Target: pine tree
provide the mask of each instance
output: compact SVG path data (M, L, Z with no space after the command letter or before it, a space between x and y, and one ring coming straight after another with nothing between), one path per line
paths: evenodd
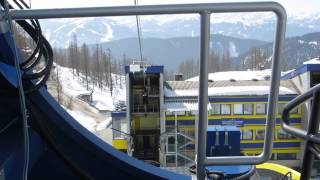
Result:
M87 45L84 43L83 42L81 49L82 61L83 67L85 78L86 85L86 89L89 90L89 81L88 77L89 75L89 51Z

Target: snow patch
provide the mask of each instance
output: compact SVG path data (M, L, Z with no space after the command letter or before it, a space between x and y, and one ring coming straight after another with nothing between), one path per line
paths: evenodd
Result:
M107 128L107 127L111 122L112 119L113 118L109 117L108 118L100 123L96 126L96 131L98 132Z
M233 57L238 57L239 55L239 53L238 53L235 45L234 42L229 42L229 48L230 56Z
M101 39L102 42L106 41L110 41L113 37L113 31L110 25L109 24L105 24L107 29L105 34L104 35Z
M96 121L92 118L79 111L74 110L66 109L69 114L78 122L84 127L90 131L94 133L95 132L95 128L97 125Z
M318 42L316 41L311 41L307 43L310 45L318 45Z

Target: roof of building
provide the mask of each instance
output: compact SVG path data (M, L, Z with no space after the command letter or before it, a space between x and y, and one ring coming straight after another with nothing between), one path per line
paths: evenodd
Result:
M295 69L288 71L286 74L282 75L281 79L284 80L291 79L301 74L308 72L320 72L320 57L316 58L309 60L305 62L300 66Z
M271 73L271 69L268 69L264 70L256 70L238 71L228 71L209 73L208 76L208 80L215 81L227 81L231 80L231 79L240 81L247 80L254 80L252 79L261 80L266 80L270 79ZM199 77L200 76L196 76L185 80L188 81L198 81Z
M246 95L268 95L270 87L270 81L261 80L263 81L256 80L246 81L237 81L231 80L233 81L220 81L208 82L208 96L223 96ZM199 82L193 81L166 81L165 84L165 90L164 88L165 97L179 97L198 96L198 86ZM279 94L284 95L297 94L297 90L291 80L287 80L285 81L281 81L280 91Z

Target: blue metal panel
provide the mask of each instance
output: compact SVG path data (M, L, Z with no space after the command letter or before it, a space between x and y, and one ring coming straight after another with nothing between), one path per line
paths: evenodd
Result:
M229 125L232 125L232 123L234 123L233 125L241 126L248 124L264 125L266 121L266 119L265 118L253 119L255 118L250 119L238 118L233 118L231 119L227 118L225 119L209 119L208 122L209 125L224 125L229 124L226 122L230 122ZM290 118L290 123L301 123L301 118ZM276 120L277 125L278 124L280 124L280 120L278 117Z
M245 95L247 96L239 96L221 97L209 97L209 102L214 103L227 102L225 103L232 102L268 102L268 97L267 95L261 96L249 96ZM197 98L196 96L192 97L188 96L180 96L178 97L165 97L165 100L183 100L187 99L198 100L195 98ZM296 97L297 95L298 94L293 94L291 95L279 95L278 101L289 101Z
M208 125L228 125L243 126L247 124L258 125L265 125L265 118L254 118L250 119L240 118L227 118L223 119L208 119ZM186 120L178 119L178 123L181 125L194 125L196 121L192 120ZM301 118L290 118L290 123L301 123ZM174 125L174 120L166 120L166 125ZM278 117L276 120L276 123L280 125L280 120Z
M123 112L111 112L111 117L126 117L126 112L122 111Z
M14 48L15 50L14 45L11 33L8 32L4 33L0 33L0 60L5 63L10 65L14 66Z
M286 80L291 79L301 74L308 72L320 72L320 64L306 64L302 65L297 68L291 72L290 72L286 74L281 77L282 80Z
M241 96L243 97L221 97L223 98L217 97L211 97L209 98L209 102L215 103L220 102L267 102L268 100L268 96L253 96L255 97L245 96L246 97ZM278 101L289 101L295 98L297 96L295 95L279 95Z
M207 131L207 136L206 155L209 156L235 156L240 155L240 129L234 126L208 126ZM227 137L229 139L224 139ZM219 137L216 136L218 135Z
M12 86L17 87L17 79L15 67L11 66L1 62L2 61L0 58L0 72L3 76Z
M272 147L277 148L283 148L296 147L300 147L300 142L273 142L274 146ZM241 143L241 148L263 148L263 143Z
M164 66L154 65L150 66L149 65L146 69L146 73L163 73ZM126 75L128 73L130 73L130 66L125 66L125 71Z
M236 177L242 174L244 174L249 171L252 167L252 165L233 165L231 166L206 166L206 169L211 172L223 172L229 176L227 177Z

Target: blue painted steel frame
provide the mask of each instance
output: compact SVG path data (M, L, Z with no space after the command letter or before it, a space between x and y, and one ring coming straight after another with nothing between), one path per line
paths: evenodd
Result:
M164 66L157 65L159 66L151 65L153 66L148 66L146 67L146 71L144 72L149 73L163 73ZM129 67L130 66L125 66L125 72L126 74L130 72Z
M303 65L302 65L297 68L291 72L290 72L286 74L281 77L282 80L286 80L291 79L297 76L306 72L319 72L320 70L320 64L305 64Z

